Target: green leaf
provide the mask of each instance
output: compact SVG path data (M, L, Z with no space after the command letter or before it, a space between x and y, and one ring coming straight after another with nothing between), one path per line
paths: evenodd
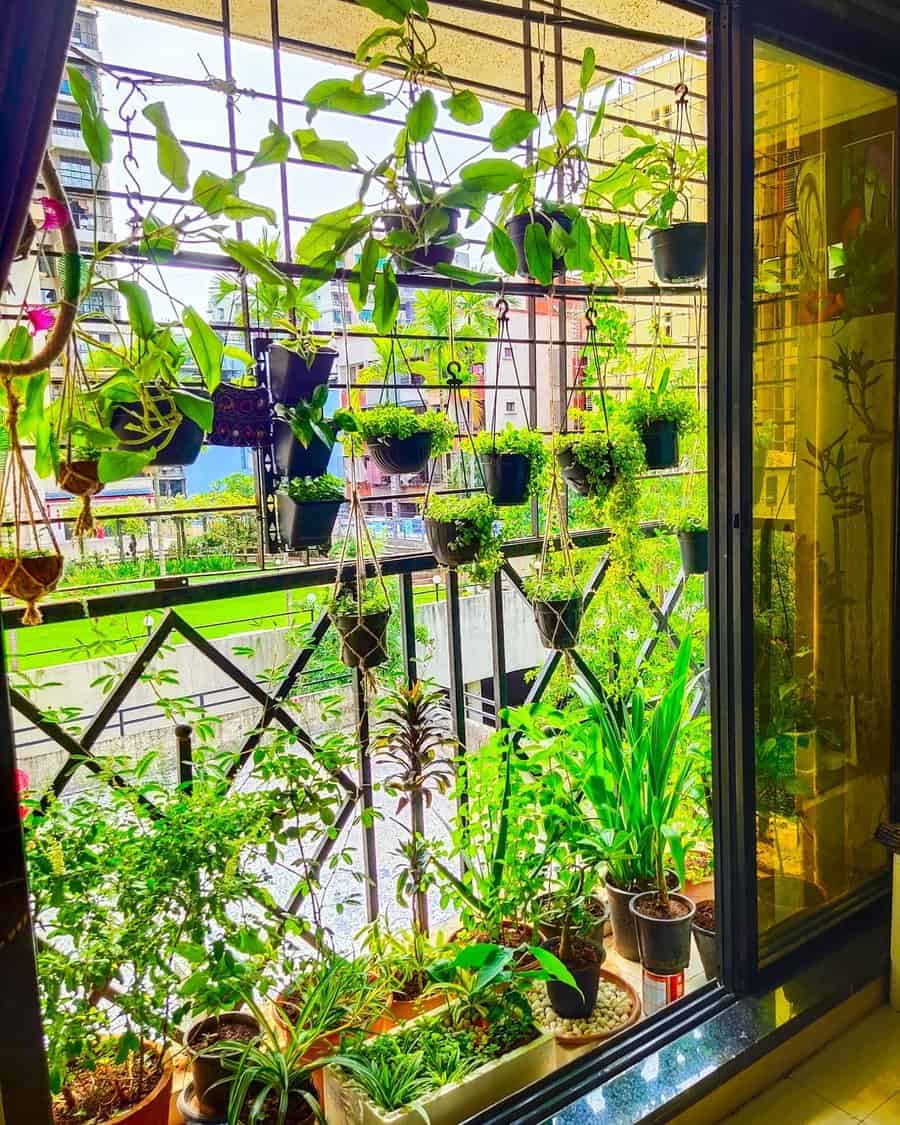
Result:
M306 94L304 100L308 107L307 120L311 120L319 110L328 110L360 116L370 115L384 108L388 103L385 94L367 92L362 85L361 79L357 76L355 80L339 79L325 79L314 85Z
M357 267L358 271L358 282L350 284L350 292L357 310L362 310L368 301L369 291L373 282L382 253L382 247L378 240L371 236L364 243Z
M352 147L345 141L320 138L314 129L299 129L294 131L293 137L303 159L311 162L327 164L346 170L354 168L358 163L358 156Z
M212 394L220 384L224 351L223 343L216 333L192 307L186 306L182 314L182 322L187 333L188 346L200 372L208 392Z
M310 226L297 243L295 250L295 260L302 265L310 265L327 253L331 253L352 221L362 213L362 203L356 202L347 206L320 216Z
M98 479L104 483L110 483L140 474L153 458L154 454L152 450L141 452L134 452L114 450L102 452L98 462Z
M257 217L263 218L268 224L273 225L277 222L274 210L266 205L257 204L234 195L230 195L224 201L222 211L226 217L235 221L240 221Z
M93 87L90 82L76 66L70 66L66 69L70 90L81 111L81 133L90 154L96 164L101 165L109 163L112 158L112 134L98 105Z
M275 120L269 120L269 133L261 139L258 150L250 166L255 167L283 163L287 160L290 149L290 138L281 128Z
M511 160L495 158L487 158L462 167L461 177L464 187L472 191L485 191L493 193L501 192L522 181L524 173L522 167Z
M587 92L596 70L596 57L594 49L589 46L585 48L582 59L579 82L579 87L582 93Z
M571 244L565 254L566 264L569 269L584 272L588 272L593 269L594 264L591 249L591 233L590 226L585 217L579 214L573 219L570 234Z
M548 975L553 978L562 982L579 991L578 986L571 972L560 959L548 950L541 947L529 947L529 951Z
M144 218L142 226L143 236L139 245L140 250L153 262L162 263L168 262L177 249L177 234L171 225L158 220L152 213Z
M478 97L471 90L466 89L456 92L442 103L454 120L460 123L473 125L481 122L484 116L483 107Z
M406 128L409 141L413 143L424 143L432 135L437 119L437 104L433 94L430 90L424 90L409 109L406 120Z
M473 270L447 263L438 263L435 267L435 272L452 279L457 280L469 285L473 285L485 282L496 282L496 275L491 273Z
M524 247L526 260L531 277L540 284L545 285L551 284L553 279L553 257L547 233L542 225L532 222L525 228Z
M192 965L201 963L205 960L206 952L204 946L188 942L181 942L176 948L177 953Z
M632 256L631 243L628 226L625 222L620 220L612 225L610 245L610 253L617 258L630 263L633 259Z
M494 227L490 236L490 248L502 272L512 276L518 272L518 260L514 245L506 231L500 227Z
M411 0L357 0L357 3L384 18L399 24L404 22L412 6Z
M609 82L605 87L599 104L594 117L589 134L589 141L594 139L601 129L605 115L606 105L608 97L612 89L613 83Z
M244 349L234 345L224 345L224 355L240 362L247 368L252 368L256 362L252 354Z
M127 308L128 319L132 329L139 339L149 340L152 336L156 329L156 325L147 293L140 285L134 282L120 279L117 283L117 288L125 299Z
M377 28L362 40L357 48L355 57L357 62L364 64L372 49L391 39L398 40L402 38L402 32L392 27Z
M144 107L143 116L156 128L157 160L159 171L168 182L179 191L186 191L189 185L188 175L190 163L189 158L174 133L169 120L167 108L163 102L156 102Z
M222 214L225 206L229 199L233 198L246 178L243 173L237 173L227 179L205 169L200 174L195 182L192 193L193 202L204 209L207 214L213 217Z
M508 110L492 128L489 135L494 151L505 151L518 145L525 141L538 126L539 122L538 117L532 112L517 107Z
M374 299L373 322L380 333L389 333L393 327L399 313L400 303L399 292L393 267L388 262L375 278L375 294Z
M193 421L206 433L212 429L214 407L211 399L202 398L187 391L173 390L169 392L179 411L186 417Z
M559 115L553 126L553 131L560 145L563 149L567 149L575 140L577 133L577 128L574 116L568 109L563 109Z
M572 245L572 239L568 232L564 229L560 223L554 220L551 225L548 237L549 244L554 257L559 258L563 258Z
M33 339L24 325L18 325L0 346L0 359L18 361L28 358L33 354Z
M239 240L222 238L220 242L221 249L245 269L268 284L285 287L291 296L294 290L293 282L279 271L271 261L253 244L245 240Z

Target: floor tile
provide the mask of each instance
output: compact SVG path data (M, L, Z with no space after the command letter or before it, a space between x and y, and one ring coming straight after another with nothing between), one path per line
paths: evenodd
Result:
M772 1125L776 1122L782 1125L852 1125L858 1125L858 1120L790 1079L784 1079L757 1097L726 1119L728 1125Z
M866 1125L900 1125L900 1094L899 1092L865 1118Z
M900 1015L884 1006L860 1022L795 1069L790 1076L791 1080L860 1120L864 1119L900 1090Z

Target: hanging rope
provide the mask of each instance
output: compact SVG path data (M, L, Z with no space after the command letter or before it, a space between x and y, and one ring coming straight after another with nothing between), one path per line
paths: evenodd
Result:
M509 325L509 302L502 296L494 303L497 314L497 332L494 395L491 414L492 449L496 453L497 421L497 406L499 395L501 364L501 358L504 347L509 348L518 395L526 422L526 429L531 429L529 415L515 352L512 342Z
M81 508L73 528L73 534L77 539L90 534L95 526L91 504L92 497L100 493L104 487L98 476L98 460L94 457L75 458L73 423L80 423L102 429L102 418L99 407L91 393L91 387L80 354L71 339L64 355L64 371L61 392L57 404L56 440L61 456L57 479L60 487L81 499Z

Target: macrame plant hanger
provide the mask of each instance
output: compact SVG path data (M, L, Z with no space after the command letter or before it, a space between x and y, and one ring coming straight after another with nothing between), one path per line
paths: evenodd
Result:
M76 436L72 430L89 427L102 428L103 424L99 409L91 394L91 386L77 348L71 340L64 354L64 372L57 419L56 435L60 456L58 483L61 488L80 498L81 508L73 527L73 537L80 538L92 534L95 524L90 500L104 489L104 484L99 480L97 460L86 458L76 459L73 455L73 447Z

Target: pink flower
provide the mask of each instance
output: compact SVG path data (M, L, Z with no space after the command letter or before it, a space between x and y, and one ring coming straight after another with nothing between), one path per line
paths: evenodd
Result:
M53 328L56 320L56 316L52 309L44 306L34 307L25 307L25 315L30 324L29 331L32 336L36 335L39 331L47 331Z
M44 219L39 229L47 231L62 229L68 224L70 216L67 205L60 201L47 197L41 197L40 201L44 214Z
M19 769L15 769L14 776L15 791L18 796L28 791L30 783L30 776L24 771ZM28 814L29 810L26 806L19 804L19 810L20 820L24 820Z

